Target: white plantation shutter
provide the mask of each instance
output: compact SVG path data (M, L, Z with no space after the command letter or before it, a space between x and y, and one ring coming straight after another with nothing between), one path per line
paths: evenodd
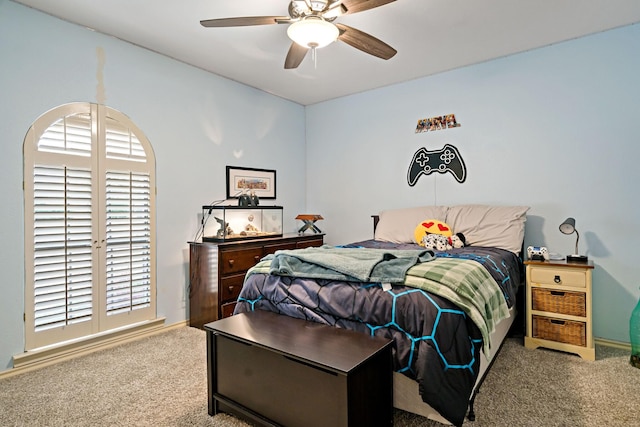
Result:
M25 140L25 244L27 277L25 306L26 350L81 337L155 318L155 269L154 224L155 184L153 154L150 145L139 129L124 115L107 107L80 103L61 106L41 116L30 129Z
M116 159L121 159L139 162L146 162L147 158L144 148L136 136L132 133L131 129L125 126L111 117L107 117L106 128L106 154L107 158Z
M92 315L92 235L91 226L92 210L91 172L87 170L71 169L64 167L55 167L35 166L34 171L34 242L34 303L35 330L39 331L54 327L65 326L72 323L90 320Z
M38 151L43 152L62 153L62 154L83 156L87 157L91 156L92 140L91 118L90 114L76 114L65 116L49 126L38 142Z
M150 213L150 181L148 175L129 173L107 172L106 180L107 250L107 315L149 306L151 295L150 255L151 230Z

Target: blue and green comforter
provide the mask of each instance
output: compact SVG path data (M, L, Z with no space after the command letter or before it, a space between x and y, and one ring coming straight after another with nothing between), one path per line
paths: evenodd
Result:
M236 309L236 313L259 309L394 339L394 369L418 381L422 399L455 425L462 424L478 373L480 350L490 355L492 350L489 335L497 323L507 315L522 276L522 270L518 258L510 252L492 248L467 247L442 253L414 250L404 253L388 248L376 248L375 252L361 246L378 244L363 242L357 246L338 248L332 251L341 258L335 271L327 262L333 255L329 248L283 251L266 258L248 272ZM313 252L319 252L315 266ZM347 258L351 252L354 260Z

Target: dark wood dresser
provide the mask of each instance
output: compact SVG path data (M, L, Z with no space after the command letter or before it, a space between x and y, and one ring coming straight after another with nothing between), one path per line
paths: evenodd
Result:
M213 415L221 411L235 414L259 425L301 427L391 426L393 422L392 340L263 311L258 311L243 313L207 324L207 351L209 414Z
M298 249L315 246L322 246L324 242L324 234L316 234L303 235L296 234L285 235L281 237L227 242L222 243L196 242L190 242L189 325L202 329L205 324L232 315L247 270L256 264L261 258L278 250Z

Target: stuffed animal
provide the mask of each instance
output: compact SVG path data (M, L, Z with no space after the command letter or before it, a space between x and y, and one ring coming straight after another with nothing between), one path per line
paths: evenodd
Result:
M451 236L451 244L453 248L461 248L466 246L466 239L463 233L456 233L455 235Z
M422 246L423 246L427 249L435 250L440 251L444 251L452 248L448 237L438 234L426 234L423 238L422 242Z
M449 250L453 248L460 248L466 246L466 239L462 233L457 233L449 237L438 234L427 234L423 237L422 242L423 246L428 249L439 251L444 251Z

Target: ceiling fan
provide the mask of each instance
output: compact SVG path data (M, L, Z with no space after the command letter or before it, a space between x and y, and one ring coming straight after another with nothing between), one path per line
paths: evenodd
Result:
M338 40L346 43L353 47L371 55L387 60L393 57L397 52L394 48L374 37L362 31L343 24L332 22L337 18L343 15L352 14L372 9L397 0L291 0L288 9L289 16L256 16L212 19L199 21L203 27L229 27L280 24L291 24L287 30L287 34L293 41L286 56L284 69L296 69L311 49L315 59L315 50Z

